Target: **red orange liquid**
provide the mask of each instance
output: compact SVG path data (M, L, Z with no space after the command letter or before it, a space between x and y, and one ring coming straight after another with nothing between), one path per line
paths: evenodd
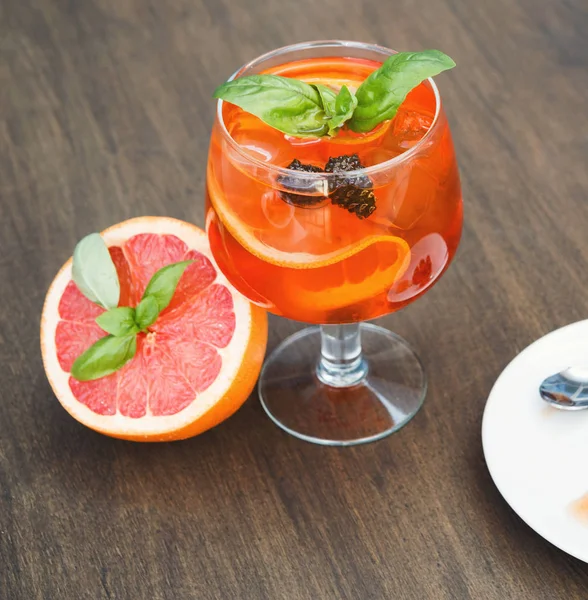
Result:
M461 191L452 140L444 112L440 107L435 121L436 99L432 87L426 82L414 89L400 108L395 119L362 136L343 129L336 138L300 139L287 136L233 105L223 103L222 123L217 119L212 133L207 176L207 229L212 250L219 267L238 290L275 314L310 323L341 323L367 320L397 310L417 298L439 278L455 254L460 238L462 223ZM330 157L357 153L365 168L396 158L395 162L373 177L377 209L365 220L326 200L311 207L294 206L283 199L276 178L262 163L286 168L294 158L323 168ZM266 72L325 84L337 89L343 84L356 88L380 63L346 58L319 58L285 64Z

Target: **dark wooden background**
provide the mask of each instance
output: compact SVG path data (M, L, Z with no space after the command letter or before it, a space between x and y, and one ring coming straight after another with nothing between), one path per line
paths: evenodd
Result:
M588 316L586 295L588 159L588 6L585 0L296 0L0 0L0 596L1 600L286 599L588 599L588 565L568 557L538 536L511 511L493 485L483 459L480 436L482 411L490 388L505 364L532 340L557 327ZM206 149L213 115L212 89L244 62L279 45L324 37L374 41L403 50L439 47L456 59L459 68L439 80L460 158L466 209L463 242L457 259L438 287L402 313L380 320L415 344L427 366L431 385L424 409L404 430L382 442L352 449L327 449L301 442L281 432L267 419L255 396L231 420L199 438L174 444L142 445L113 440L86 430L66 414L52 394L41 365L38 335L41 306L48 284L81 235L141 214L169 215L202 224ZM302 325L272 318L269 348Z

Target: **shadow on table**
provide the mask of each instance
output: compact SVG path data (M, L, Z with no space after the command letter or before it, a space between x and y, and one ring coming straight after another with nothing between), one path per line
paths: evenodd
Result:
M255 391L238 412L222 424L192 439L165 443L142 443L113 439L90 430L75 421L59 404L46 381L42 377L33 393L44 401L36 406L34 439L31 450L37 454L36 484L57 489L66 501L124 507L137 506L150 510L191 512L204 505L228 504L246 496L250 503L269 495L287 509L299 503L297 499L332 495L350 485L361 485L382 492L396 484L383 474L393 472L397 464L390 451L392 441L384 446L371 445L348 449L325 448L297 440L277 428L264 413ZM399 438L396 444L397 451L404 446Z

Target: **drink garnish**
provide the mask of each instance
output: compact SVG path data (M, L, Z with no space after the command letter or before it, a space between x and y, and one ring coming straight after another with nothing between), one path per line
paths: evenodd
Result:
M361 219L369 217L376 210L376 199L373 190L373 184L369 177L362 175L349 176L345 173L364 169L357 154L345 155L330 158L325 167L325 172L342 175L329 181L329 197L334 205L341 206Z
M378 69L374 71L362 82L355 94L345 86L336 91L325 85L308 83L292 78L274 75L254 75L238 77L219 86L214 93L214 97L231 103L256 116L272 127L289 135L302 138L311 137L335 136L344 125L356 132L362 133L369 132L382 122L393 119L398 109L410 91L425 80L455 66L455 61L438 50L426 50L418 52L404 52L391 55Z
M295 171L313 173L331 173L339 176L329 179L328 187L329 198L333 204L341 207L356 215L360 219L369 217L376 208L376 199L373 190L373 183L367 176L360 174L349 176L349 172L358 171L364 168L357 154L330 157L323 169L311 164L303 164L298 159L294 159L287 168ZM279 191L281 198L287 202L299 207L308 207L320 203L326 199L322 196L315 196ZM289 176L280 176L277 181L283 186L291 190L312 192L316 190L315 181Z
M303 207L307 207L322 202L325 198L322 196L316 196L280 191L280 197L287 202L296 206ZM295 178L291 176L279 176L278 181L281 185L291 190L311 192L316 191L313 181L302 178ZM288 169L301 172L316 173L324 171L321 168L311 164L303 164L298 159L294 159L287 167Z
M409 92L425 80L451 68L455 67L455 63L450 57L438 50L427 50L419 52L404 52L391 55L380 68L371 73L356 91L357 105L347 126L352 130L361 133L369 132L382 122L393 119Z

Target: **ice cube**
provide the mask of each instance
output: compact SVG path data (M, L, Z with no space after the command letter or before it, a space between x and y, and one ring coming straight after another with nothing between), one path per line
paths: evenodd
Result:
M397 148L387 148L383 146L376 146L378 147L371 148L361 154L360 158L363 164L367 167L380 164L397 157L400 153Z
M397 147L402 151L408 150L420 141L431 127L434 117L431 113L421 111L409 110L403 110L401 108L392 122L392 130L389 134L391 138L395 140Z
M434 201L439 187L438 179L428 170L428 160L419 158L409 160L395 168L393 179L387 184L375 190L377 201L377 209L374 215L384 220L386 224L405 230L413 229Z

